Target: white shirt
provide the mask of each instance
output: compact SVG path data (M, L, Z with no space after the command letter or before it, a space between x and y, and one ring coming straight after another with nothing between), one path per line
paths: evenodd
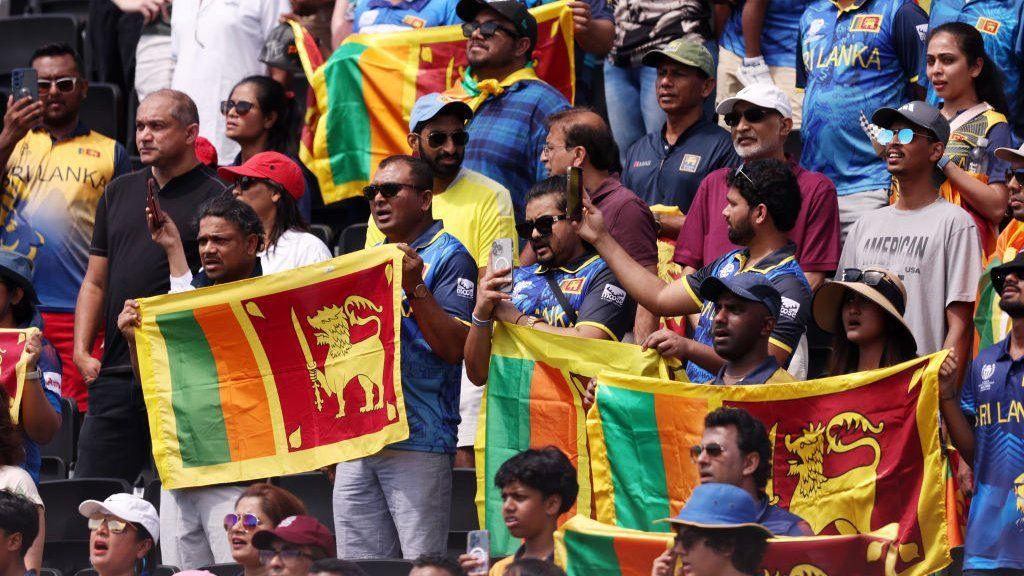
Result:
M324 261L331 259L333 255L327 246L316 236L310 233L290 229L280 236L276 244L259 254L264 275L270 274Z
M272 29L277 26L279 16L290 11L289 0L175 0L172 15L172 53L176 62L171 87L187 94L196 102L200 116L200 135L212 141L222 162L229 162L239 153L239 146L225 136L225 119L218 109L220 101L227 99L233 86L245 76L265 74L267 67L258 60L259 52Z

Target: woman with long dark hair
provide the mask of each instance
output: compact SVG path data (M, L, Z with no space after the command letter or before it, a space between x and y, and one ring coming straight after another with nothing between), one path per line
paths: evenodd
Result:
M241 151L231 164L235 166L243 164L258 153L272 151L285 154L299 165L303 172L305 191L298 199L298 210L308 222L311 215L312 205L321 197L316 177L289 151L289 134L291 102L285 89L280 83L266 76L248 76L234 86L227 100L221 102L221 111L226 119L226 136L240 145Z
M903 317L906 303L906 291L898 276L892 272L881 268L863 270L846 269L844 281L827 281L815 292L812 302L814 320L821 329L834 335L832 350L827 373L833 376L893 366L917 357L917 346L915 338Z
M948 162L943 169L948 181L941 186L941 193L947 200L964 208L971 214L978 228L983 248L988 255L994 247L999 225L1005 216L1009 193L1005 175L1008 164L994 156L998 147L1013 147L1011 131L1005 115L1008 108L1000 72L986 53L980 32L974 26L961 22L949 22L933 28L927 36L927 77L942 101L941 112L950 123L951 133L945 152ZM970 156L973 149L979 146L984 149L988 166L972 174Z

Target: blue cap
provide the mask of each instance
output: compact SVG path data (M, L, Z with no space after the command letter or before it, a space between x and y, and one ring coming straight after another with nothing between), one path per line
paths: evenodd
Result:
M410 114L409 128L410 132L415 132L419 124L431 120L436 116L444 109L448 107L454 107L454 111L462 116L467 121L473 117L473 111L468 105L460 100L436 92L427 94L419 98L415 103Z
M699 288L700 296L708 301L714 302L726 291L730 292L741 298L763 304L775 318L778 318L782 306L781 295L768 278L762 274L758 273L747 272L724 278L710 277L703 281Z
M734 485L721 483L699 484L693 491L691 496L677 516L665 519L661 521L679 525L685 525L710 529L752 529L762 532L768 537L772 537L772 532L758 522L759 517L756 503L746 491Z
M31 261L22 254L9 250L0 250L0 276L13 282L22 288L26 296L33 305L39 303L32 281L33 274Z

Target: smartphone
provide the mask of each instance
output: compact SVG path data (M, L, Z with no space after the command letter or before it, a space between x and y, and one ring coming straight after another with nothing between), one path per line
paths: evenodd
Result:
M480 561L480 565L469 572L470 575L486 575L489 570L490 551L489 532L486 530L475 530L469 532L467 538L467 554Z
M154 178L148 178L148 185L147 206L153 219L156 228L162 227L163 222L160 207L157 195L157 184Z
M490 260L490 270L512 269L514 261L513 242L511 238L498 238L493 241ZM501 288L501 291L505 293L511 293L513 288L512 282L510 281ZM508 277L511 279L511 272Z
M27 96L32 98L35 102L39 100L38 74L34 68L17 68L12 71L11 82L12 92L15 101L20 100Z
M582 181L582 168L571 166L567 169L568 183L566 194L567 204L567 215L570 220L577 221L581 221L583 208L582 199L583 188Z

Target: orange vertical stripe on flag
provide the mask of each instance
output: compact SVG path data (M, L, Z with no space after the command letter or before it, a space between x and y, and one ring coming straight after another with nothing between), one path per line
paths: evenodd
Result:
M530 410L530 446L534 449L552 445L562 449L574 466L578 467L578 456L576 431L578 426L574 398L561 370L536 361L532 377L529 402ZM574 504L573 508L562 517L561 522L575 514L578 505Z
M379 162L396 151L408 151L407 134L407 125L408 111L404 110L401 91L406 87L406 75L405 64L408 60L410 46L389 46L386 50L372 49L364 51L360 62L363 75L363 94L367 113L371 119L378 118L399 118L404 120L400 123L370 121L371 134L370 143L370 171L374 173ZM394 65L393 60L401 62L401 66ZM414 44L415 49L419 48L419 44Z
M646 552L652 548L663 550L667 548L661 542L642 541L635 539L614 537L613 546L619 562L620 576L650 576L652 563L647 554L638 553L642 550Z
M708 404L705 399L655 394L655 416L658 426L671 516L677 514L689 497L692 487L700 483L697 466L690 460L689 451L691 446L700 443L703 427L703 420L708 411Z
M268 425L271 417L265 389L256 360L230 305L223 304L194 310L194 316L206 336L216 364L220 386L221 404L232 460L236 461L274 455L276 451L273 429Z

